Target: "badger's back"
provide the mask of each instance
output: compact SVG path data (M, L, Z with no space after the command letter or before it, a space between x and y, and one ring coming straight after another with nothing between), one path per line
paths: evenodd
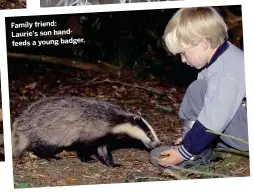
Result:
M105 136L109 133L111 128L119 122L123 122L125 117L120 115L128 114L120 109L120 107L106 102L90 98L72 97L48 97L50 98L45 98L34 103L17 118L13 124L13 131L14 135L20 133L28 137L30 145L38 145L35 143L47 143L47 145L58 146L68 146L75 142L89 142L99 138Z

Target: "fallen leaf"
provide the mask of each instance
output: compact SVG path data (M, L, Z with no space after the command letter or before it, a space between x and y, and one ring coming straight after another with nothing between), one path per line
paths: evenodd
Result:
M61 179L57 181L57 184L60 185L71 185L75 184L76 179L72 178L63 178L65 179Z
M36 82L30 84L26 86L24 87L26 88L35 89L35 88L37 84Z
M76 157L76 154L73 152L63 151L59 153L55 156L60 158L71 157Z
M122 95L121 95L117 92L115 92L115 95L118 97L122 97Z
M34 154L30 152L29 153L29 157L32 159L39 159L37 158L39 157Z

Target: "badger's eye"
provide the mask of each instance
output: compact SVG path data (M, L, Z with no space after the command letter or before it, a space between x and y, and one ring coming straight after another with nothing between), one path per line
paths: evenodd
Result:
M147 133L147 135L151 140L152 138L152 134L149 130Z

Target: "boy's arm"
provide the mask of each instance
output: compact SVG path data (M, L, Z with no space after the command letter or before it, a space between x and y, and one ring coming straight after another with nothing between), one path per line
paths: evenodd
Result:
M185 160L188 160L195 155L200 153L204 150L209 147L212 142L219 136L209 132L207 132L207 128L206 128L197 120L194 124L192 128L186 134L183 140L183 145L178 149L180 154L184 157Z

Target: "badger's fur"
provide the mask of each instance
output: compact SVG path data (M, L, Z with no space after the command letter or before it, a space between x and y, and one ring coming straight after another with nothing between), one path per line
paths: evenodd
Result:
M40 2L40 6L42 7L67 6L75 6L88 5L105 4L121 4L128 3L145 2L152 2L161 1L159 0L41 0Z
M44 98L34 103L25 110L14 122L12 126L12 136L13 156L14 158L19 156L27 149L31 150L37 155L41 157L52 157L56 152L56 151L66 147L72 146L76 147L77 152L82 161L92 161L91 154L93 154L94 149L97 150L97 156L100 161L109 166L114 166L114 164L111 153L108 151L107 146L111 136L114 136L120 134L126 134L143 142L146 147L151 149L159 145L160 142L153 129L141 116L124 111L120 107L107 102L90 98L85 98L69 96L64 97L54 97Z

